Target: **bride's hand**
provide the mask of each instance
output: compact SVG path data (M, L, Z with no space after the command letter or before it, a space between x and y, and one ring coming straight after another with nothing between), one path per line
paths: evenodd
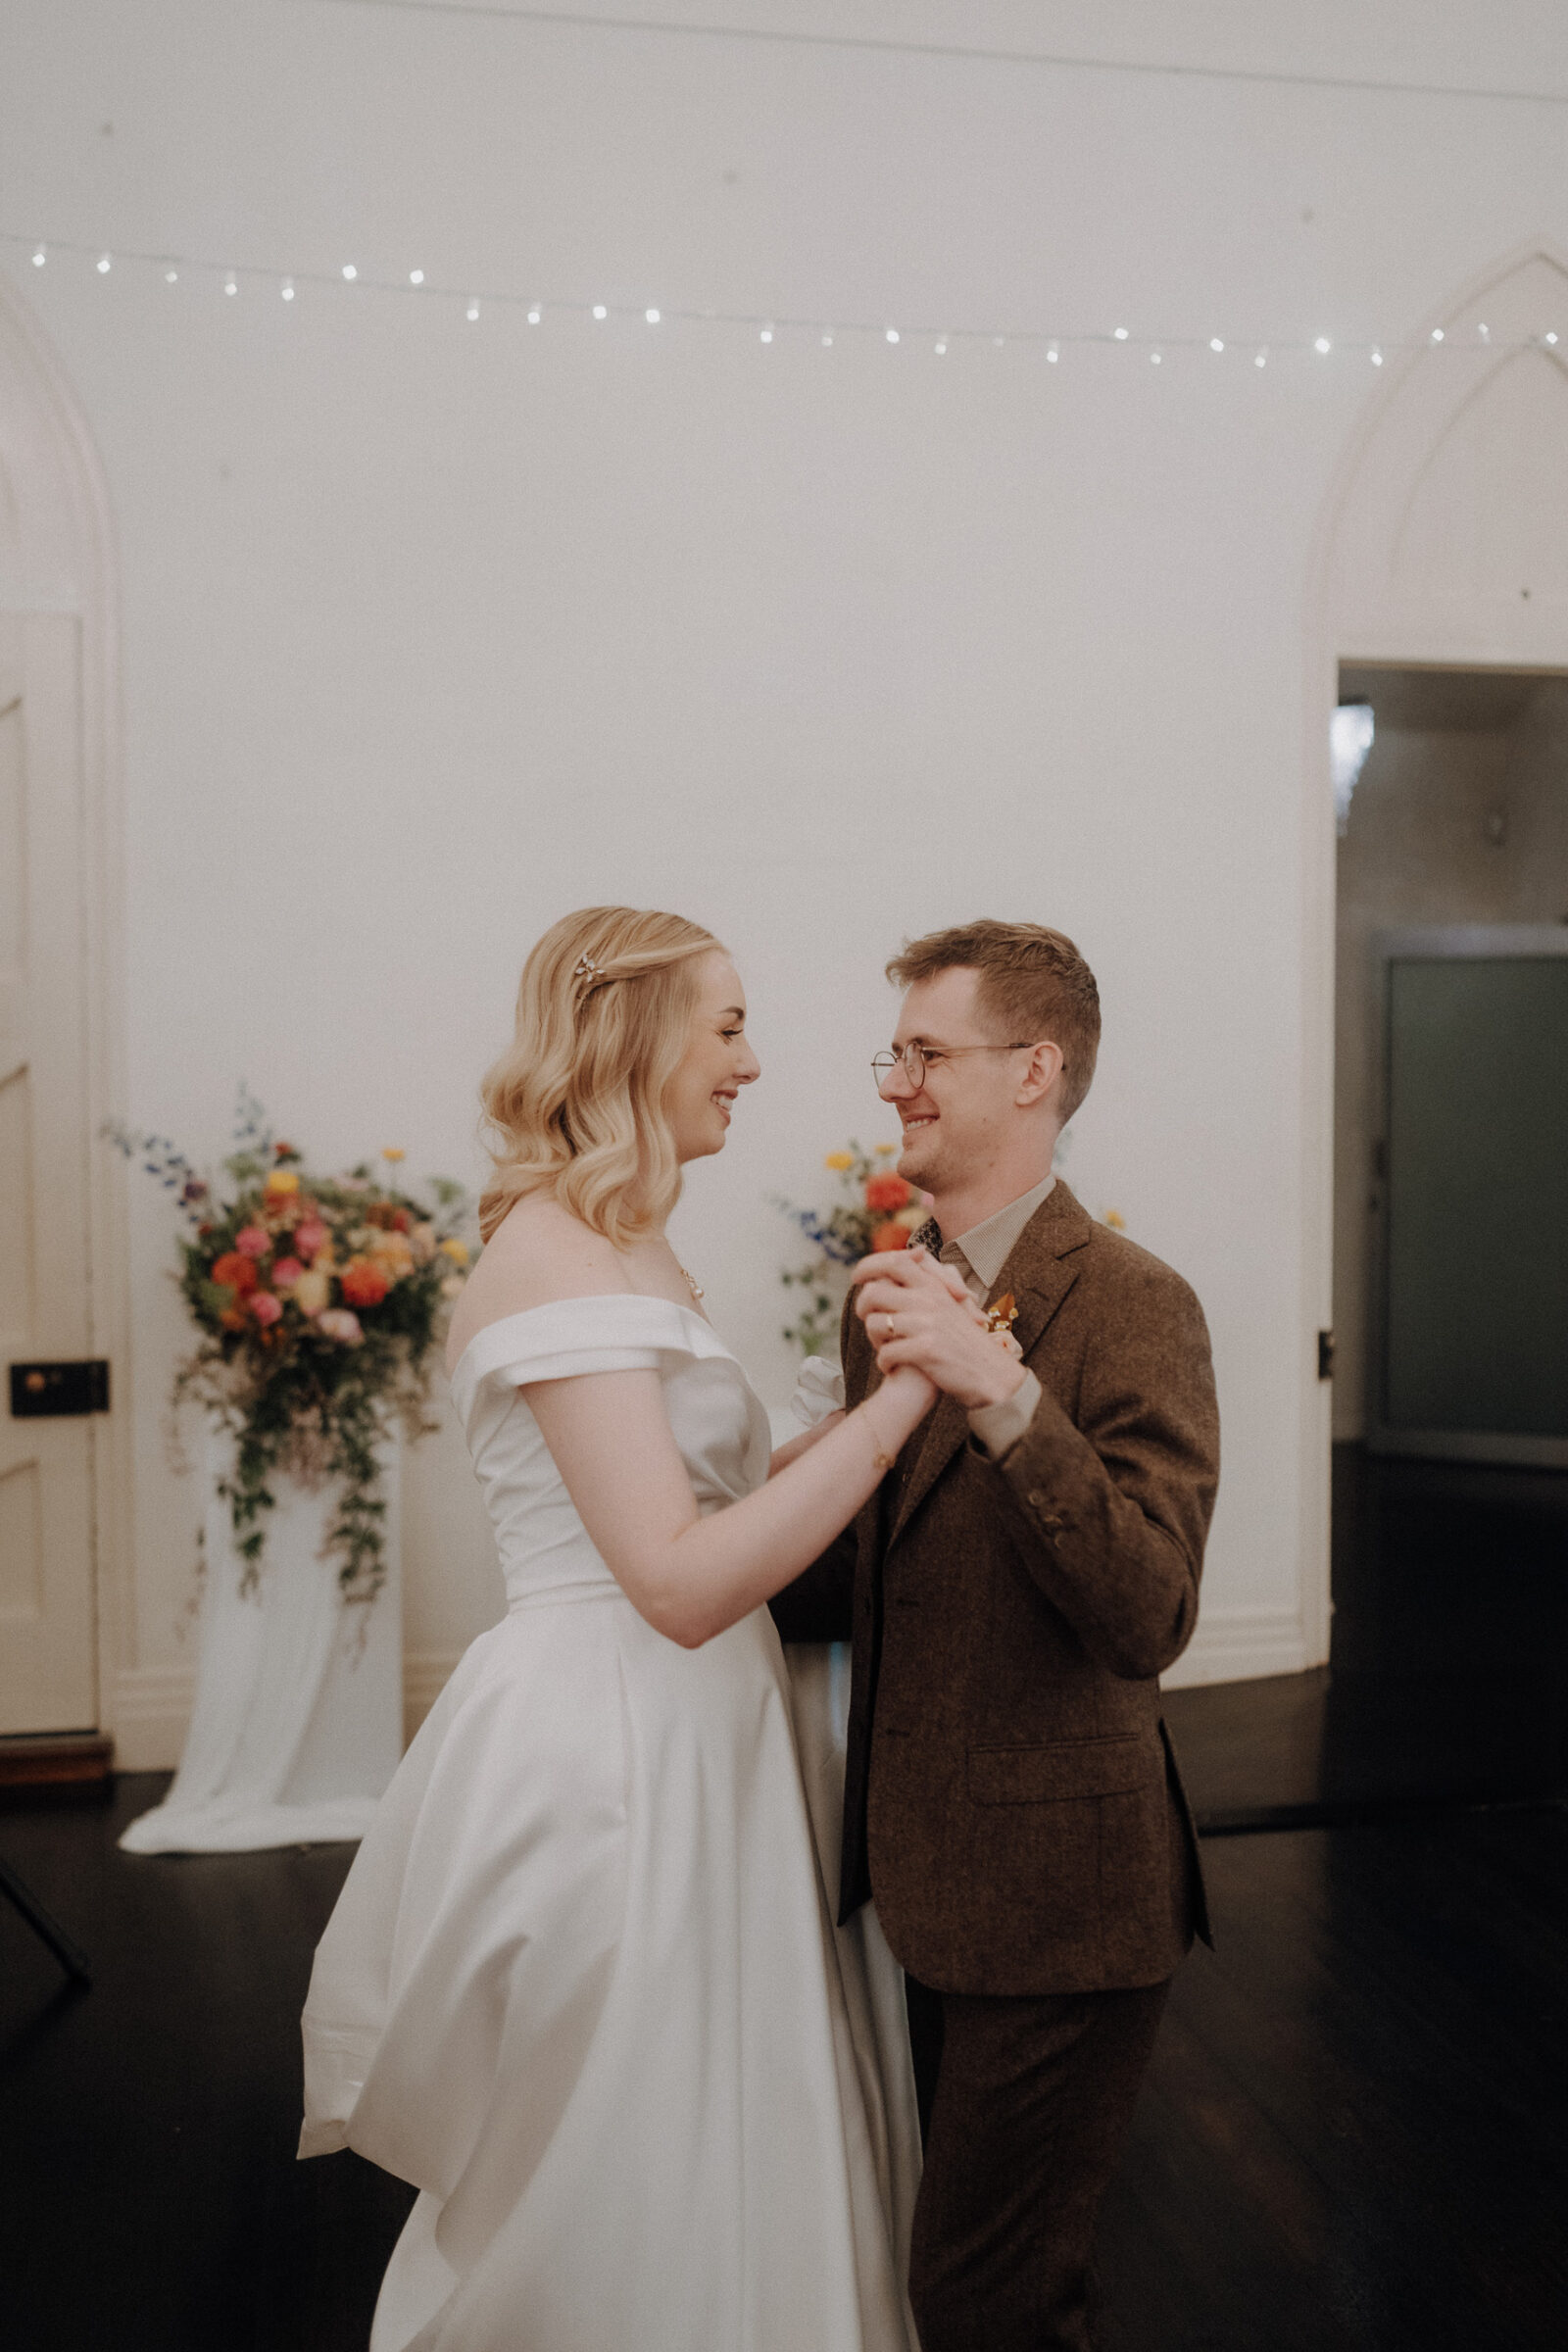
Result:
M896 1368L915 1368L969 1410L1001 1401L1015 1392L1024 1374L1017 1354L997 1343L987 1316L965 1291L960 1299L946 1277L952 1272L918 1251L862 1259L851 1276L858 1291L856 1308L877 1352L878 1366L890 1376Z

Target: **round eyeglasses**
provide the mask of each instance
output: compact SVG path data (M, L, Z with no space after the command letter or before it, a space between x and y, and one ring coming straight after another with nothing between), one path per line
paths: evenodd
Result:
M878 1091L883 1092L900 1065L912 1089L918 1090L923 1086L927 1072L959 1055L977 1053L1005 1053L1031 1048L1037 1041L1015 1041L1009 1044L983 1045L947 1049L909 1044L901 1052L885 1051L874 1056L871 1064Z

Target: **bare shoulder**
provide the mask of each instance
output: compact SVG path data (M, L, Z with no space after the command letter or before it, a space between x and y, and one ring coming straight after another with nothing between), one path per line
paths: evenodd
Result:
M447 1344L448 1369L454 1366L474 1337L491 1323L558 1299L622 1293L629 1289L624 1262L612 1244L547 1195L532 1195L515 1203L488 1241L454 1311Z

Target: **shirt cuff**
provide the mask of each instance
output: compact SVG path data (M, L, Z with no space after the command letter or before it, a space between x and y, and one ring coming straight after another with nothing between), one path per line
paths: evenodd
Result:
M982 1449L994 1460L1000 1460L1026 1431L1034 1416L1043 1393L1038 1377L1026 1367L1019 1386L1013 1395L994 1404L974 1409L967 1415L970 1432Z

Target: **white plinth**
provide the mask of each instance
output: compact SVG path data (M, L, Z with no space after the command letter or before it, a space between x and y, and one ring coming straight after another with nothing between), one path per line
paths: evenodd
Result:
M120 1842L129 1852L232 1851L362 1838L402 1752L402 1645L397 1447L381 1455L386 1579L374 1604L345 1604L340 1597L337 1559L321 1555L336 1497L331 1486L312 1493L283 1475L269 1481L277 1506L266 1516L266 1546L255 1588L242 1592L244 1563L235 1550L229 1507L217 1489L232 1458L232 1440L212 1430L206 1451L205 1575L195 1704L178 1772L164 1803L131 1823Z

